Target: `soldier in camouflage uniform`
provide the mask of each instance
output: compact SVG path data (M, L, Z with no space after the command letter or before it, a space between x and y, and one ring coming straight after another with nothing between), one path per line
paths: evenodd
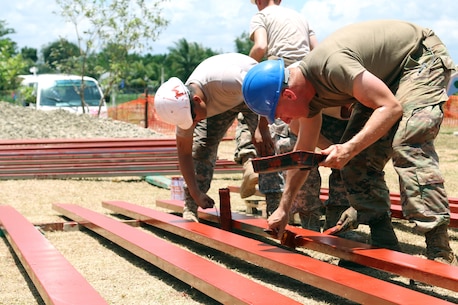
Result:
M268 118L271 123L277 116L287 122L302 117L299 149L307 150L315 147L321 121L321 109L354 102L351 116L340 144L332 145L322 152L329 156L320 164L327 167L341 169L341 175L351 207L344 212L338 222L343 230L355 227L360 223L369 225L371 232L371 243L376 246L399 249L399 244L391 222L389 190L384 179L383 170L390 157L399 176L404 216L415 225L414 229L425 236L427 258L450 264L456 264L456 258L450 246L447 228L450 220L450 211L436 152L433 144L443 119L442 106L448 98L446 88L455 66L446 48L433 31L408 22L389 20L377 20L350 25L330 35L305 57L298 67L285 70L281 62L271 61L260 63L249 71L245 77L243 87L245 101L253 111ZM287 222L292 200L308 175L306 171L290 170L279 207L268 219L269 227L282 235ZM284 82L281 92L277 94L279 82Z
M172 78L161 86L156 93L154 104L157 114L163 121L177 126L176 133L177 146L180 169L185 181L185 204L183 212L183 218L198 222L197 207L209 208L214 206L214 200L206 194L210 187L217 157L218 146L229 128L240 113L246 118L249 132L253 134L257 127L258 116L251 111L244 102L241 87L244 75L258 62L248 56L236 53L227 53L208 58L199 64L184 84L177 78ZM266 145L272 145L270 136ZM262 117L259 121L266 120ZM244 153L249 154L250 150Z

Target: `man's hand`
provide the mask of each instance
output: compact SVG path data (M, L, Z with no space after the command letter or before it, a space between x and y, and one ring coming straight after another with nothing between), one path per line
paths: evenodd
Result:
M350 160L353 156L350 145L344 144L340 144L332 145L320 152L325 155L328 155L324 161L320 163L320 166L324 166L337 169L342 169Z
M289 219L289 214L284 211L283 209L279 208L277 208L273 213L271 216L269 216L267 220L269 229L277 233L277 238L281 240L285 231L285 228L288 223Z
M267 121L265 117L260 117L258 124L252 139L252 142L255 147L259 157L264 157L274 155L275 151L273 142L271 137L270 132Z
M341 228L338 232L343 232L358 228L359 222L358 224L357 217L357 210L352 207L349 207L348 209L343 212L338 222L337 221L337 225L341 226Z
M196 198L194 198L198 206L204 209L211 208L213 207L215 203L214 201L211 197L206 194L202 192L200 192L199 196Z

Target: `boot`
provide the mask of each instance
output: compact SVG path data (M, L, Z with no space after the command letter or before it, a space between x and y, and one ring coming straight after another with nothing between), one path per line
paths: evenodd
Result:
M321 224L320 220L321 214L320 208L316 210L306 213L301 213L299 214L301 222L301 227L305 229L312 230L317 232L321 232Z
M240 196L242 199L251 196L255 194L256 190L256 186L258 183L258 174L254 172L253 166L251 160L252 159L247 159L243 164L243 175L242 182L240 188Z
M196 203L195 202L190 200L186 200L185 203L183 210L183 218L187 220L190 220L195 222L199 222L198 218L198 214L197 211L198 207Z
M451 265L458 266L457 260L449 244L449 236L447 230L448 224L443 224L425 233L426 247L426 255L428 259L440 262Z
M277 208L278 208L282 194L282 193L275 192L273 193L267 193L265 194L266 200L266 212L268 218Z
M385 248L397 251L402 252L396 235L391 221L391 217L387 214L384 214L382 217L372 220L369 223L370 230L371 234L370 241L371 245L376 247Z

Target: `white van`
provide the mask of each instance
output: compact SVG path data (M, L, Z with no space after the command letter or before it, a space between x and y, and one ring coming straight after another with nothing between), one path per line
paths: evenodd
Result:
M40 74L36 75L20 75L22 89L19 90L19 100L26 106L34 107L40 110L49 110L62 109L76 113L83 113L80 95L82 77L77 75L57 74ZM84 112L92 115L97 116L99 111L99 105L102 101L102 106L100 109L100 117L107 117L107 107L103 97L103 93L97 81L93 78L84 76L84 97L86 108ZM26 99L27 89L32 95L32 99Z

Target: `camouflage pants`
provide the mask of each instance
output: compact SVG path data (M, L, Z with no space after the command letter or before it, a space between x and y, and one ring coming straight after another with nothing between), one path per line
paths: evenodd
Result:
M257 157L256 149L252 143L252 134L254 134L254 130L251 130L249 126L252 124L252 120L250 117L246 117L244 113L240 113L237 118L238 118L238 124L236 130L236 149L234 159L237 162L241 164L246 157ZM276 173L270 173L259 175L259 181L258 183L260 192L264 194L271 193L281 193L283 184L284 184L282 174L274 172ZM256 118L256 125L257 123L257 116Z
M297 194L292 206L291 213L298 213L302 216L321 208L323 205L320 199L321 176L317 166L311 169L306 180ZM270 126L271 134L277 154L292 151L297 140L296 136L290 132L288 125L278 119L275 123ZM346 121L333 118L329 116L323 115L323 123L321 133L330 140L335 143L339 142L347 123ZM327 201L327 204L344 205L349 206L346 196L345 188L341 179L335 179L329 184L330 192L330 200ZM267 179L263 182L267 184L262 188L273 189L272 181ZM284 185L283 180L279 187L283 190ZM281 174L286 178L286 171ZM260 188L261 190L261 181Z
M350 204L347 198L347 194L344 183L342 179L340 170L335 169L331 169L331 173L329 177L328 186L329 190L329 194L328 198L325 203L326 207L333 206L349 207ZM331 141L333 143L341 143L341 139L349 121L337 119L323 114L322 119L322 123L321 134Z
M417 56L408 61L398 87L395 91L396 96L403 106L403 115L399 123L394 126L388 133L365 150L353 158L342 170L342 177L347 190L350 203L358 210L358 218L361 223L367 223L372 219L389 212L390 206L389 191L385 183L383 170L390 157L399 176L402 203L404 216L416 224L416 229L420 232L426 232L449 221L449 210L447 198L444 188L443 179L438 166L438 158L434 148L433 142L437 135L443 118L442 105L447 98L444 90L450 77L450 71L454 65L443 45L439 44L431 48L425 46ZM342 140L347 141L362 128L374 111L358 103L354 108L349 123Z
M201 121L197 124L194 130L193 143L193 158L197 182L199 189L203 192L207 192L210 188L215 166L219 144L239 113L243 113L244 117L247 118L247 128L252 131L256 130L258 116L247 107L245 103L242 103L232 109L220 114ZM185 203L190 206L195 206L196 204L190 195L185 185Z

